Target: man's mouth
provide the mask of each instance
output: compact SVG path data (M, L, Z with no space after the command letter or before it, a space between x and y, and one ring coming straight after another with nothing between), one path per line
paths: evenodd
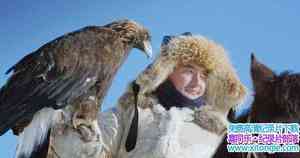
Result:
M200 94L200 89L186 88L185 87L185 91L193 95L196 95Z

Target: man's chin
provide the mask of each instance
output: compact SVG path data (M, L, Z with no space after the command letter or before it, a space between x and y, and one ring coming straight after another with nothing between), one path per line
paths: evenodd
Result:
M185 92L183 95L188 98L192 100L196 99L200 97L200 95L196 95L190 94Z

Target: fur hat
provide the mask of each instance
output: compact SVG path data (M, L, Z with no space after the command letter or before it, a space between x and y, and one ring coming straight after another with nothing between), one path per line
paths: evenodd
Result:
M140 91L139 98L152 93L161 83L165 81L179 63L183 63L184 64L192 62L204 68L207 73L207 87L204 96L206 102L218 111L227 113L232 108L239 104L241 104L246 94L246 89L239 79L232 65L229 60L223 47L212 41L204 37L185 33L178 36L172 36L168 40L163 42L160 53L153 63L142 72L137 78L136 83L140 85Z

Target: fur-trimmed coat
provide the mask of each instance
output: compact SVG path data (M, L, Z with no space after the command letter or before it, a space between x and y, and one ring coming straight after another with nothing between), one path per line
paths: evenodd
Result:
M209 105L201 106L201 108L194 110L187 108L178 108L174 107L167 111L163 106L158 103L156 96L153 95L145 98L143 102L148 104L145 109L144 107L138 107L139 113L139 118L138 135L136 147L128 153L125 148L125 144L133 115L134 111L134 96L130 88L121 98L118 106L107 111L99 113L99 125L101 133L100 138L97 143L97 141L87 143L81 141L76 132L65 133L62 135L56 135L55 140L56 138L55 150L58 155L66 155L74 157L81 157L83 155L83 149L77 150L78 146L85 146L86 150L86 153L90 152L91 155L97 155L101 158L109 157L116 158L177 158L209 157L212 155L222 139L224 133L226 129L226 119L212 109L211 109ZM58 140L69 140L72 136L73 143L67 145ZM98 149L93 151L87 151L95 148L96 145ZM67 151L72 151L69 153L65 152Z

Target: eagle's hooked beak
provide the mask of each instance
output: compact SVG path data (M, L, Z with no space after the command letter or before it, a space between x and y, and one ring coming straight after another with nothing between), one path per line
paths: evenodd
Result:
M147 56L148 58L152 58L152 47L150 41L144 41L143 44L143 50Z

